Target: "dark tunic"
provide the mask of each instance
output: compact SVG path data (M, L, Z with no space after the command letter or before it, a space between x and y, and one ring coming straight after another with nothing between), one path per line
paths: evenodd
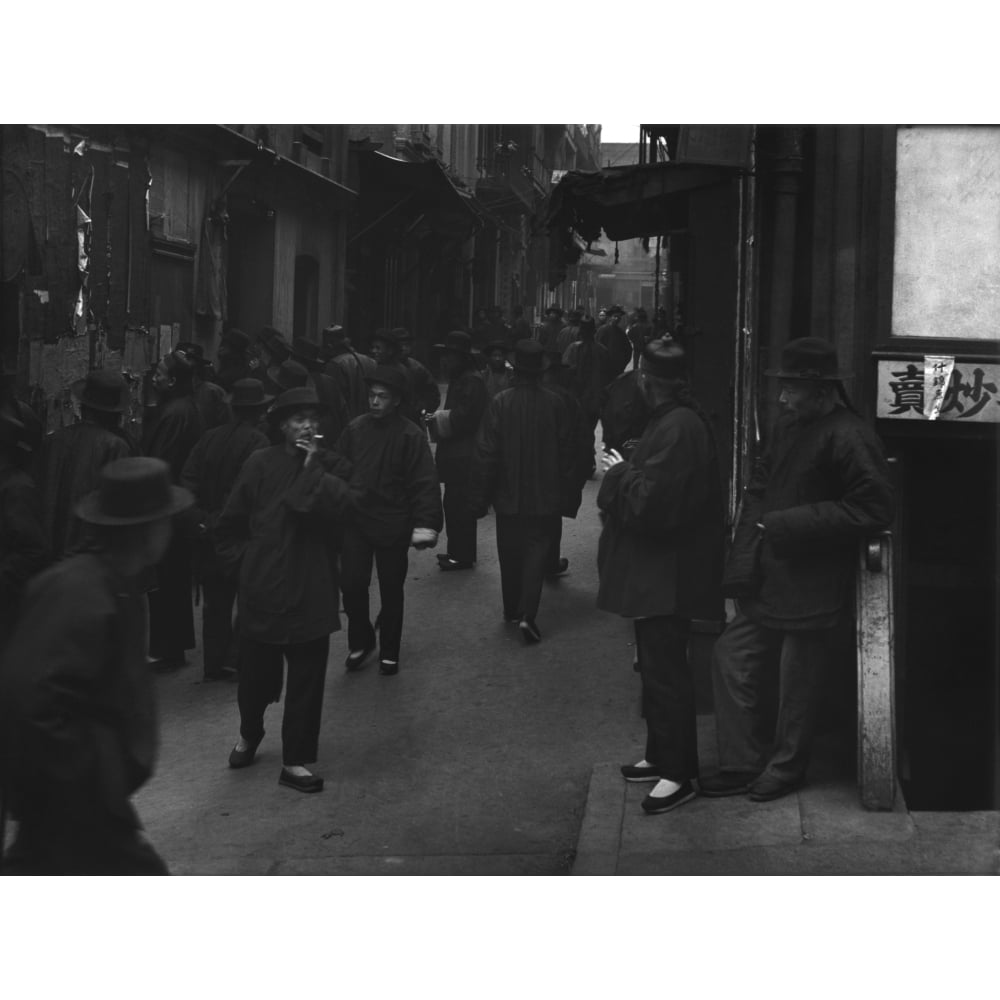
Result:
M121 434L93 422L85 421L63 428L46 437L42 448L40 489L42 494L45 530L53 558L58 559L79 545L87 532L86 526L74 513L75 504L85 495L98 488L101 470L109 462L136 454L135 446Z
M447 430L437 440L435 458L440 479L446 483L453 478L466 476L475 445L476 436L489 401L487 388L482 376L473 370L466 370L449 383L442 409L447 412Z
M606 518L598 546L599 590L596 604L603 610L632 618L672 615L717 621L723 617L720 583L724 534L723 493L714 439L709 425L693 408L671 402L656 409L630 460L616 464L603 477L596 503Z
M570 478L567 485L561 512L562 517L575 518L581 505L583 486L591 474L595 463L594 438L590 424L574 394L559 384L544 383L544 387L559 397L567 411L571 431L570 444Z
M64 820L67 836L82 837L105 823L140 825L128 797L151 776L157 748L157 727L152 678L144 659L145 619L141 597L132 584L116 577L100 553L74 554L40 574L28 588L20 621L0 662L0 729L10 739L9 753L1 756L11 764L8 779L16 815L34 815L41 809Z
M353 351L348 351L337 355L328 362L324 370L325 374L337 379L346 402L348 413L351 419L368 412L368 387L364 377L372 374L376 366L372 358Z
M563 362L571 369L568 379L568 387L577 397L585 414L594 422L598 419L601 408L603 391L615 376L609 353L604 347L592 340L584 340L571 343L564 353Z
M414 358L409 357L404 360L410 371L414 396L414 402L416 410L432 413L439 408L441 401L440 391L436 381L428 368Z
M144 429L143 454L162 459L170 466L173 482L178 483L185 463L192 449L207 427L194 398L188 395L166 399L159 407L151 409L152 418Z
M280 645L305 643L340 629L337 598L338 586L334 562L328 556L328 533L346 514L348 503L347 468L334 454L320 450L306 467L303 453L289 454L281 444L252 452L245 462L215 527L216 549L222 568L231 577L239 575L240 624L244 635L259 642Z
M557 346L559 335L564 325L562 320L546 320L539 328L537 339L542 345L545 350L555 350Z
M632 346L625 330L617 323L608 322L600 327L596 333L596 341L608 350L614 375L622 374L632 357Z
M740 609L757 624L776 629L820 629L835 626L850 608L859 539L890 526L896 507L887 464L878 437L860 417L840 405L831 413L808 424L785 414L776 425L770 448L756 465L747 489L725 573L726 592L740 598ZM761 540L757 522L766 526Z
M220 385L207 380L199 383L194 392L194 399L206 429L223 425L232 418L232 412L226 397L225 389Z
M381 420L365 414L353 420L343 433L337 445L336 452L350 463L351 511L350 524L374 545L390 546L408 542L414 527L422 527L441 531L443 520L439 481L425 433L398 413Z
M636 440L640 437L648 421L649 411L638 389L637 373L634 369L621 374L605 387L602 393L601 423L603 444L606 448L620 451L627 441Z
M34 482L29 475L0 456L0 647L18 619L18 610L28 580L46 565L47 551L41 517L41 500Z
M491 503L498 514L541 516L560 514L571 490L573 462L573 434L567 409L557 395L536 383L523 382L498 394L489 405L477 438L471 469L470 504L481 515Z

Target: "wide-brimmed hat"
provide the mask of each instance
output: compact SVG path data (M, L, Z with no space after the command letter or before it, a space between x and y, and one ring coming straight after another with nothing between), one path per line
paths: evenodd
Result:
M111 462L102 469L99 488L83 497L75 506L76 515L88 523L104 525L132 525L150 522L176 514L192 505L195 499L188 490L171 484L169 466L162 460L149 457L129 457Z
M560 318L562 318L564 314L564 310L560 307L556 306L550 306L545 309L545 314L547 317L550 313L554 313Z
M109 370L98 369L87 373L86 377L74 383L70 391L81 405L102 412L124 412L126 408L125 394L126 386L125 380L120 373Z
M687 377L686 355L682 347L673 339L657 338L647 342L642 349L639 368L642 373L655 377L670 379L683 379Z
M320 349L319 345L305 338L297 337L292 339L291 352L293 359L310 370L320 370L323 366L320 356Z
M337 324L326 327L322 332L322 339L325 345L337 345L344 344L348 338L348 334L343 326Z
M315 388L304 386L287 390L279 395L268 411L268 417L273 420L279 420L289 413L306 409L315 409L324 412L330 408L318 398Z
M473 344L471 336L466 332L459 330L455 330L446 334L443 342L432 345L432 349L440 351L448 351L467 356L471 356L474 352Z
M515 372L526 374L539 374L543 372L547 365L546 351L538 341L524 339L517 342L514 349L513 367Z
M397 343L409 343L413 341L413 334L406 328L402 327L398 327L391 330L391 333Z
M836 349L831 343L820 338L806 337L793 340L787 343L782 350L780 368L767 370L764 375L784 379L794 379L820 381L839 381L853 377L851 373L840 371Z
M364 377L367 384L382 384L398 393L402 397L406 396L408 389L408 382L406 374L399 368L383 365L378 365L371 374Z
M275 369L270 369L265 375L264 385L267 391L277 395L294 388L300 388L306 386L309 376L309 372L306 367L297 361L289 359L284 361Z
M291 356L291 346L283 334L275 328L270 326L263 326L259 338L261 343L269 353L279 361L286 360Z
M229 402L232 409L257 409L267 405L273 401L274 396L265 393L262 382L253 378L239 379L233 383Z
M250 336L243 331L237 328L231 328L222 335L220 342L220 346L224 346L234 352L239 354L246 353L250 346L251 340Z

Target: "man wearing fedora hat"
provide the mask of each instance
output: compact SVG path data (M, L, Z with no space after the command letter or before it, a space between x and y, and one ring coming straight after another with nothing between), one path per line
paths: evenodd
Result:
M303 337L295 337L292 342L292 356L307 372L306 385L314 387L325 410L321 416L319 432L321 447L332 447L351 419L345 398L336 379L324 373L325 364L320 358L321 350L319 345Z
M616 377L625 370L632 356L632 347L626 331L621 325L624 314L623 308L618 305L613 305L608 309L606 322L597 329L595 337L596 341L608 351L610 359L612 371Z
M572 458L573 438L569 415L559 398L541 385L546 355L540 342L525 340L516 343L514 357L515 386L497 395L490 404L477 437L470 478L469 505L476 517L485 517L490 505L495 509L504 621L517 622L525 643L539 643L541 636L536 620L553 534L572 483Z
M19 822L18 836L6 859L10 872L22 874L167 874L165 864L140 834L140 822L129 798L152 775L158 740L153 682L144 659L145 635L144 601L137 580L144 569L158 562L168 544L172 518L191 503L190 493L171 484L168 466L158 459L133 457L116 460L102 469L99 489L80 500L75 513L94 528L90 546L40 573L28 590L17 629L0 659L0 731L5 742L0 760L12 813Z
M323 344L328 357L324 370L325 374L337 380L347 405L349 418L353 419L368 411L368 388L364 378L374 371L375 361L370 357L355 350L345 329L339 325L334 325L323 330Z
M244 462L255 451L268 447L268 438L258 429L261 416L274 397L264 393L261 381L254 379L242 379L233 384L230 401L234 417L228 424L208 430L199 440L188 457L181 475L180 484L192 493L195 503L187 515L195 537L194 568L203 593L202 632L203 670L206 682L230 677L237 653L232 623L232 616L237 593L236 581L224 572L215 552L215 526Z
M283 443L252 452L244 463L215 526L216 549L223 573L238 580L240 646L238 701L240 712L240 735L229 757L230 768L243 768L252 764L264 735L264 716L268 705L279 700L284 682L285 701L282 725L282 762L279 784L305 793L320 792L324 782L306 766L316 762L330 633L340 630L337 596L336 562L329 557L328 534L344 521L350 505L346 463L331 451L321 449L316 438L323 404L311 386L288 390L275 400L269 414L282 430Z
M408 548L432 548L442 527L440 487L425 432L398 412L407 386L405 376L396 366L378 366L369 378L370 412L353 420L341 436L336 449L351 465L352 512L344 533L341 561L344 609L348 617L348 654L345 664L347 671L358 671L376 647L376 630L371 620L369 594L373 562L377 571L381 603L378 634L380 674L398 674L404 611L404 587L408 566Z
M137 454L137 447L121 432L121 417L126 408L126 386L124 378L117 372L99 369L88 373L82 384L74 385L74 394L78 396L81 416L80 422L58 429L43 440L39 486L42 496L44 525L52 557L57 560L77 545L85 533L85 524L74 513L75 503L98 487L101 471L109 462Z
M193 382L198 362L183 351L175 350L160 360L156 366L153 382L159 403L144 423L142 451L145 455L161 459L168 464L173 482L179 483L185 462L206 427L193 395ZM171 669L186 664L185 653L196 646L192 594L192 572L193 540L185 531L175 531L163 557L156 569L156 588L149 591L150 656L162 669Z
M746 489L724 576L725 593L738 601L738 612L714 646L713 675L720 772L701 780L702 791L711 797L747 793L753 801L767 801L790 793L804 781L824 687L836 655L838 629L850 618L858 541L889 526L894 516L894 495L879 438L847 402L835 348L823 339L808 337L790 341L782 351L780 368L764 373L778 380L782 413ZM773 733L764 731L765 719L775 718L764 693L777 689L777 709Z
M698 758L694 673L686 652L691 619L722 620L723 610L720 582L724 533L723 484L712 427L691 392L683 349L667 340L655 340L644 345L637 381L652 417L628 459L613 449L602 459L605 470L597 500L603 523L598 550L599 589L596 606L634 621L636 664L642 683L642 705L646 728L645 755L639 762L621 767L625 780L656 783L640 805L647 814L665 813L695 798Z
M443 510L447 539L447 552L438 556L439 569L446 572L471 569L477 560L477 523L469 503L469 478L475 439L488 402L488 391L483 378L479 373L471 336L463 331L455 330L447 334L443 342L433 345L433 349L439 353L441 373L449 382L443 407L425 417L436 448L435 459L439 477L444 486Z

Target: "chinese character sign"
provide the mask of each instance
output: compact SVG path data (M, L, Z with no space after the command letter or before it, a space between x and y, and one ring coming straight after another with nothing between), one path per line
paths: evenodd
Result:
M1000 364L961 361L951 357L926 356L923 362L880 360L878 364L877 417L884 419L901 419L988 422L1000 422Z

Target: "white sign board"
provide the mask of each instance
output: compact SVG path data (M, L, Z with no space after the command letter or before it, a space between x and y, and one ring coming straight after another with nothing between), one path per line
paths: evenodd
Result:
M878 368L876 416L881 419L935 420L954 422L1000 422L1000 363L979 363L939 357L928 357L923 359L879 360Z

